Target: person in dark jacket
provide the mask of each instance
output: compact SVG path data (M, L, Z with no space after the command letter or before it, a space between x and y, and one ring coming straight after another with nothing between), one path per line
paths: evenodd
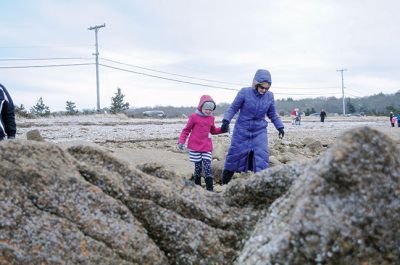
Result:
M0 84L0 110L1 114L0 123L0 141L4 139L7 136L8 139L15 139L16 132L15 111L14 105L10 95L4 86Z
M267 130L268 123L265 117L268 117L279 132L279 137L283 139L284 133L284 126L277 114L275 108L274 94L269 90L272 83L270 71L261 69L256 72L251 87L242 88L238 93L230 106L224 114L221 129L223 131L228 131L230 123L235 114L239 111L238 117L235 124L230 147L226 158L222 175L222 184L227 184L231 179L235 172L245 172L250 171L257 172L267 168L269 163L268 141Z
M324 122L325 118L327 115L325 111L323 110L325 109L321 109L320 116L320 121L323 122Z
M397 122L399 128L400 126L400 112L397 116Z

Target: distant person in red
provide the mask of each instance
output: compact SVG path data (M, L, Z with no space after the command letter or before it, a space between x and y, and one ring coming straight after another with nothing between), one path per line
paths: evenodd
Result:
M300 125L301 119L301 115L299 111L299 108L294 108L296 109L293 109L291 113L290 113L293 120L292 119L292 124L295 125Z
M194 184L201 185L201 173L204 167L204 170L206 189L209 191L213 191L213 175L211 167L213 145L212 144L212 135L220 134L228 131L215 127L215 119L212 113L216 107L214 100L208 95L203 95L201 98L196 111L190 115L187 123L180 135L178 142L178 147L181 151L185 149L185 143L188 136L189 138L187 147L189 151L189 159L193 162L195 167L193 176Z
M322 122L324 122L325 118L327 115L325 111L323 110L325 109L321 109L320 116L321 123Z
M295 109L293 109L290 113L290 114L292 118L292 124L294 125L295 124L295 120L297 116L298 110L296 107Z
M0 84L0 110L1 114L0 119L0 141L4 139L7 135L7 139L15 139L16 132L15 111L14 105L10 95L4 86Z
M393 112L390 112L389 118L390 116L390 122L392 127L395 127L396 119L395 114L394 116Z

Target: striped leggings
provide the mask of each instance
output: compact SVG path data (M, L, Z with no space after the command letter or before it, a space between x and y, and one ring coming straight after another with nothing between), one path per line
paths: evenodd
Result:
M190 150L189 153L189 157L190 161L194 162L195 167L194 172L194 177L200 177L203 169L204 167L204 174L205 178L211 177L212 178L213 176L211 166L211 159L212 155L211 152L198 152Z

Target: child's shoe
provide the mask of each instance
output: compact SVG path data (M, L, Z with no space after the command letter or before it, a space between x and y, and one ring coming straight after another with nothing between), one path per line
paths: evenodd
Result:
M211 177L206 177L205 180L206 185L206 189L209 191L213 191L213 178Z

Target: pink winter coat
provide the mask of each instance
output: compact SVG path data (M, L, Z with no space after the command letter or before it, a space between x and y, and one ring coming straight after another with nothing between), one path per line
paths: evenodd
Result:
M212 116L201 116L201 114L194 113L189 116L188 122L181 133L178 143L185 144L187 138L190 133L187 147L191 150L199 152L212 152L213 148L211 135L221 134L221 128L215 127L215 118ZM206 102L214 102L212 98L207 95L201 97L197 110L201 113L202 105Z

